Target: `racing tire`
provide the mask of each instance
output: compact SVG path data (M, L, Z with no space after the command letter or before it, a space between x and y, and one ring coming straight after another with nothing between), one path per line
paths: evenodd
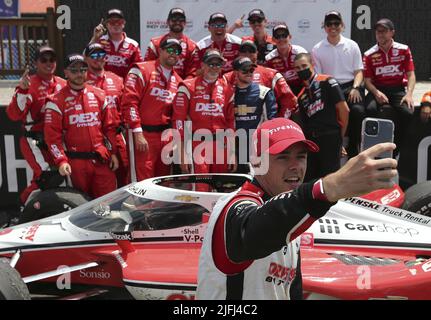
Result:
M405 200L403 205L403 209L423 215L431 217L431 181L427 181L422 183L417 184L409 188L405 193Z
M87 195L72 188L67 187L65 188L50 189L40 193L27 204L20 216L19 221L20 224L42 219L48 217L70 210L91 200Z
M0 259L0 300L31 300L30 294L27 285L25 284L17 270L11 267L8 259Z

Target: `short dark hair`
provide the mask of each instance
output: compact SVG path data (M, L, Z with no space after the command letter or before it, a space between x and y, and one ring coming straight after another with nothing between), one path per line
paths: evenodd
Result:
M295 62L303 58L306 58L311 65L313 63L311 54L309 53L301 53L297 55L296 56L294 60Z

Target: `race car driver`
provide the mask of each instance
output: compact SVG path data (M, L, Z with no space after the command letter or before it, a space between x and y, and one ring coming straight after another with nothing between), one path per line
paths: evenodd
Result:
M272 89L275 95L278 107L277 116L280 117L290 118L292 114L297 113L297 98L290 89L290 88L283 76L275 70L259 65L255 69L253 75L253 81L259 84ZM255 64L257 64L258 50L255 44L250 39L242 42L239 51L239 57L247 57ZM236 81L236 73L233 71L223 75L229 84L234 85Z
M237 134L238 139L236 149L238 168L237 173L249 173L249 156L251 148L250 139L254 132L260 124L267 120L277 117L277 106L273 91L269 88L253 82L253 75L257 66L248 57L238 57L233 64L236 79L235 90L235 128L238 134L241 129L244 136Z
M54 75L56 68L56 54L53 48L45 46L38 49L36 53L36 74L30 76L28 68L24 73L14 94L11 102L5 110L9 118L14 121L21 121L23 124L23 135L20 139L20 147L22 155L29 165L33 172L33 176L30 184L22 192L20 196L21 205L25 205L32 198L31 195L41 188L48 187L44 184L43 173L48 174L53 162L52 158L48 151L44 142L43 135L44 113L43 108L45 104L47 96L55 93L62 89L66 84L65 80Z
M127 151L125 139L123 133L123 125L121 122L121 109L120 111L121 98L123 90L123 79L115 74L104 70L106 53L103 46L98 43L94 43L87 46L84 51L85 58L88 68L86 82L91 85L103 90L105 93L110 111L114 114L117 128L116 142L117 148L117 157L119 161L119 167L116 171L118 188L129 184L128 152Z
M345 166L338 171L323 178L302 184L307 166L307 153L319 151L313 142L306 140L300 127L289 119L277 118L262 124L254 137L260 159L254 163L255 168L266 161L269 170L255 175L253 182L246 182L240 190L220 199L212 211L204 239L199 262L198 277L197 300L249 300L302 299L302 280L300 262L300 242L298 237L317 220L323 217L326 213L339 199L362 195L378 189L387 189L393 186L393 182L386 182L397 175L397 169L380 170L384 168L396 168L397 162L393 159L374 160L381 153L395 148L395 144L383 144L377 145L349 160Z
M238 56L239 50L242 40L237 36L227 33L227 17L222 13L215 13L210 16L208 24L208 29L211 34L201 40L197 44L197 48L194 55L194 63L195 69L199 71L205 53L211 49L216 49L221 52L222 55L226 62L224 64L222 70L223 74L233 70L232 64L235 58Z
M106 18L106 27L103 21L94 29L93 36L90 43L98 42L104 46L107 53L105 70L113 72L123 78L125 78L132 64L144 61L143 60L138 42L128 37L124 31L126 22L125 17L122 11L118 9L112 9L108 11Z
M124 92L121 105L123 117L126 124L133 132L133 138L129 138L129 143L135 145L132 149L134 154L130 154L131 172L131 181L139 181L158 176L168 175L171 169L162 158L162 152L168 141L162 141L162 133L171 127L172 103L178 89L179 84L182 80L173 69L182 51L181 43L176 39L166 39L160 44L159 56L157 60L137 64L132 67L126 79Z
M196 43L184 34L183 32L186 25L186 18L185 11L180 8L174 8L170 10L167 21L170 30L167 34L157 37L151 39L144 60L147 61L152 61L157 59L159 55L160 45L165 39L172 38L179 40L182 47L182 52L178 58L178 61L174 68L177 73L182 79L193 78L193 61L194 57L193 57L196 47Z
M293 66L296 55L308 52L303 47L291 44L292 36L287 25L283 23L275 26L273 29L273 37L278 47L266 56L266 66L275 69L283 75L294 94L297 95L303 87L301 80L298 77Z
M206 52L203 58L202 68L203 74L193 79L187 80L181 83L174 101L172 121L173 128L179 131L183 141L177 149L181 154L181 162L180 166L183 173L218 173L235 172L237 168L235 159L234 144L234 139L221 139L217 141L217 131L226 132L229 128L232 134L235 127L234 102L234 93L232 87L220 76L225 59L217 49L211 49ZM203 141L193 141L191 148L186 139L185 131L188 131L187 126L191 121L192 127L192 133L199 131L206 130L208 136L202 137ZM222 156L224 161L218 161ZM200 152L195 152L199 147Z
M116 189L116 179L114 171L118 168L118 160L116 156L116 127L115 118L108 105L103 91L85 83L87 69L87 65L83 56L78 54L72 54L67 57L65 63L65 74L67 78L67 86L53 96L48 99L46 106L44 134L48 148L52 155L61 175L70 177L74 187L94 198L102 196Z

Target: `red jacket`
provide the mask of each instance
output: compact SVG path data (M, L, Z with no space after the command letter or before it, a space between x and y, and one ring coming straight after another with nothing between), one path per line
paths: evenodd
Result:
M43 131L44 113L44 107L47 97L61 90L66 85L66 81L59 77L53 77L53 81L51 82L44 80L37 75L30 76L30 88L27 90L23 90L17 86L11 102L6 110L8 117L13 121L22 121L25 131L36 131L40 132Z
M114 73L123 78L125 78L132 64L144 61L143 60L139 46L138 42L130 38L129 39L125 33L123 35L123 39L116 50L114 43L109 39L109 35L105 35L100 38L98 42L103 45L105 50L107 53L105 69L106 71L110 71Z
M297 45L291 45L291 49L289 53L287 58L281 57L279 53L278 49L273 50L271 53L266 56L266 66L274 69L281 73L284 77L289 85L289 86L304 87L302 82L297 75L296 71L294 69L294 61L296 56L301 53L308 53L305 49Z
M196 48L196 43L185 35L181 35L183 36L179 40L183 49L178 61L174 69L177 73L182 79L193 77L194 68L193 61L193 54ZM151 39L148 47L146 53L144 60L147 61L154 61L159 57L159 53L160 45L170 34L165 34L165 35L157 37Z
M209 129L214 135L217 129L235 129L234 98L234 92L231 86L227 84L224 79L219 79L214 83L211 84L207 82L206 82L202 76L187 80L180 84L178 91L173 104L173 114L172 118L173 128L178 130L183 137L184 131L184 122L188 120L192 122L193 126L193 132L200 129Z
M122 113L125 123L136 132L141 131L141 125L152 126L157 126L170 125L172 112L172 103L181 79L175 72L172 72L170 79L166 79L163 73L162 67L158 61L151 61L134 65L126 78L124 91L121 104Z
M365 52L364 57L364 78L370 78L376 87L403 87L407 85L407 72L414 71L415 69L411 52L408 46L400 43L394 42L392 46L387 54L377 45Z
M104 92L102 90L86 84L84 89L80 91L75 91L68 85L55 95L49 98L46 105L45 124L44 130L46 143L54 159L56 166L69 161L64 150L75 152L96 152L100 154L102 158L107 160L110 155L105 145L104 138L106 137L112 146L112 153L116 153L116 145L115 141L116 130L114 117L107 105Z
M257 66L254 73L253 78L254 82L262 85L272 89L274 92L279 110L277 114L279 117L283 117L290 118L291 114L295 113L297 110L297 99L291 90L289 86L283 76L274 69L268 68L261 66ZM236 80L235 72L233 71L223 75L228 83L234 87Z
M102 89L105 93L108 107L112 109L111 111L115 115L117 126L121 123L121 99L124 87L123 80L124 79L111 72L103 72L101 76L97 76L89 71L87 73L87 83L97 88Z
M211 36L208 36L197 43L197 49L194 55L194 61L195 69L197 70L201 68L201 63L204 55L207 50L212 49L218 49L226 60L226 63L223 67L223 74L233 70L233 62L238 55L240 47L242 42L241 38L231 34L227 34L225 39L221 46L219 46L212 41Z

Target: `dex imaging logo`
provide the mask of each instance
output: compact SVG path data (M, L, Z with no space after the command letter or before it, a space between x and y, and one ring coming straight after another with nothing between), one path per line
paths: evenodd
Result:
M340 229L337 221L333 219L319 219L320 228L320 232L322 233L335 234L340 234Z

